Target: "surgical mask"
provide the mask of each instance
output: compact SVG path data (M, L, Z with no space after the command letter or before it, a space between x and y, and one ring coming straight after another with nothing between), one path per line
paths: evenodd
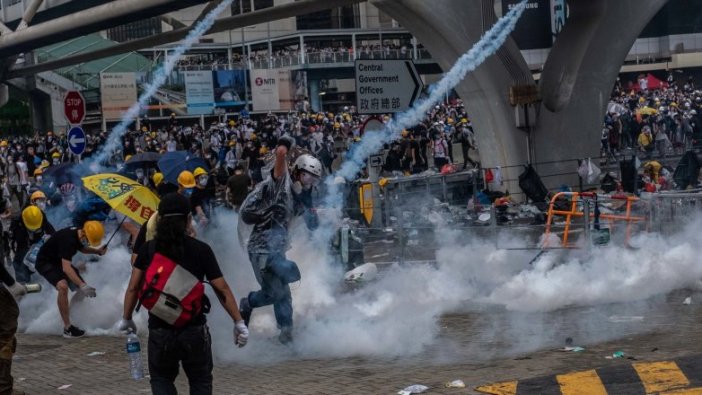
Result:
M319 182L319 178L311 174L306 172L302 172L300 179L301 182L305 189L309 189L313 186L318 184Z
M55 158L53 160L52 159L53 165L57 165L60 164L60 160L59 158Z
M138 179L142 179L144 177L144 173L143 170L136 170L136 176Z
M198 181L201 186L206 186L208 182L208 178L207 176L203 176L199 178Z
M46 201L40 200L39 200L35 202L35 204L40 210L44 211L46 207Z
M35 179L36 184L38 185L42 184L43 180L44 179L40 176L36 176Z
M183 195L189 198L192 194L193 192L193 188L188 188L183 190Z
M76 201L74 198L70 198L65 201L66 208L70 211L72 211L75 209L76 205Z

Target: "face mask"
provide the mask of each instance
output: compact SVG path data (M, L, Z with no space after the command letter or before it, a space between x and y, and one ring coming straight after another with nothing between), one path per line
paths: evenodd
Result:
M39 201L35 202L35 204L40 210L44 211L46 207L46 202L44 201Z
M35 177L36 184L40 185L41 183L42 185L43 180L41 176L36 176L38 177Z
M300 180L305 189L309 189L313 186L318 184L319 180L319 178L309 173L305 172L302 172Z
M144 175L143 170L137 170L136 173L136 177L139 179L143 178Z
M191 197L192 193L193 193L193 189L192 188L188 188L183 190L183 195L188 198Z
M204 176L202 177L200 177L198 181L201 186L206 186L208 182L208 177Z
M53 162L53 165L57 165L60 164L60 159L56 158L54 158L52 162Z

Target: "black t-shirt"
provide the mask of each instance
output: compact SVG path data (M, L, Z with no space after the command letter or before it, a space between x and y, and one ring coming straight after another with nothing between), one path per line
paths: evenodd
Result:
M182 261L177 263L196 277L201 281L206 280L210 281L219 278L223 277L222 273L212 249L205 243L191 237L186 236L183 243L184 251L184 256ZM144 244L139 251L134 267L145 272L151 263L152 257L150 253L150 246L156 241L151 241ZM170 328L173 327L157 317L149 314L149 328ZM189 325L204 325L207 317L203 314L190 321Z
M227 188L229 188L230 194L230 203L237 205L241 205L245 199L248 194L248 188L251 182L251 180L249 176L245 174L235 174L230 177L227 182Z
M147 225L148 221L141 226L136 238L133 244L132 252L135 254L138 254L142 247L145 243L146 241Z
M208 218L210 217L210 202L213 197L211 191L205 188L201 189L196 187L191 194L190 201L193 216L197 216L196 207L200 206Z
M78 228L70 227L57 231L41 248L37 256L37 262L36 266L38 270L46 270L55 267L61 268L62 264L62 259L71 260L74 255L79 251L84 248L78 236Z

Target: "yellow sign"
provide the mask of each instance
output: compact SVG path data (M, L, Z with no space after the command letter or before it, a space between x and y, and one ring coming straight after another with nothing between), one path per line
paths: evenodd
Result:
M361 185L359 189L359 194L360 208L361 212L366 220L367 224L370 225L373 217L373 212L374 208L373 203L372 184L367 183Z

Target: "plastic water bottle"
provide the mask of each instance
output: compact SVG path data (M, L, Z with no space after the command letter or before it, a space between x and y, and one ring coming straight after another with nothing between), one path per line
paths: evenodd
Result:
M130 372L132 379L139 380L144 378L143 364L142 363L140 342L138 336L134 332L130 331L127 336L127 340L126 347L130 363Z

